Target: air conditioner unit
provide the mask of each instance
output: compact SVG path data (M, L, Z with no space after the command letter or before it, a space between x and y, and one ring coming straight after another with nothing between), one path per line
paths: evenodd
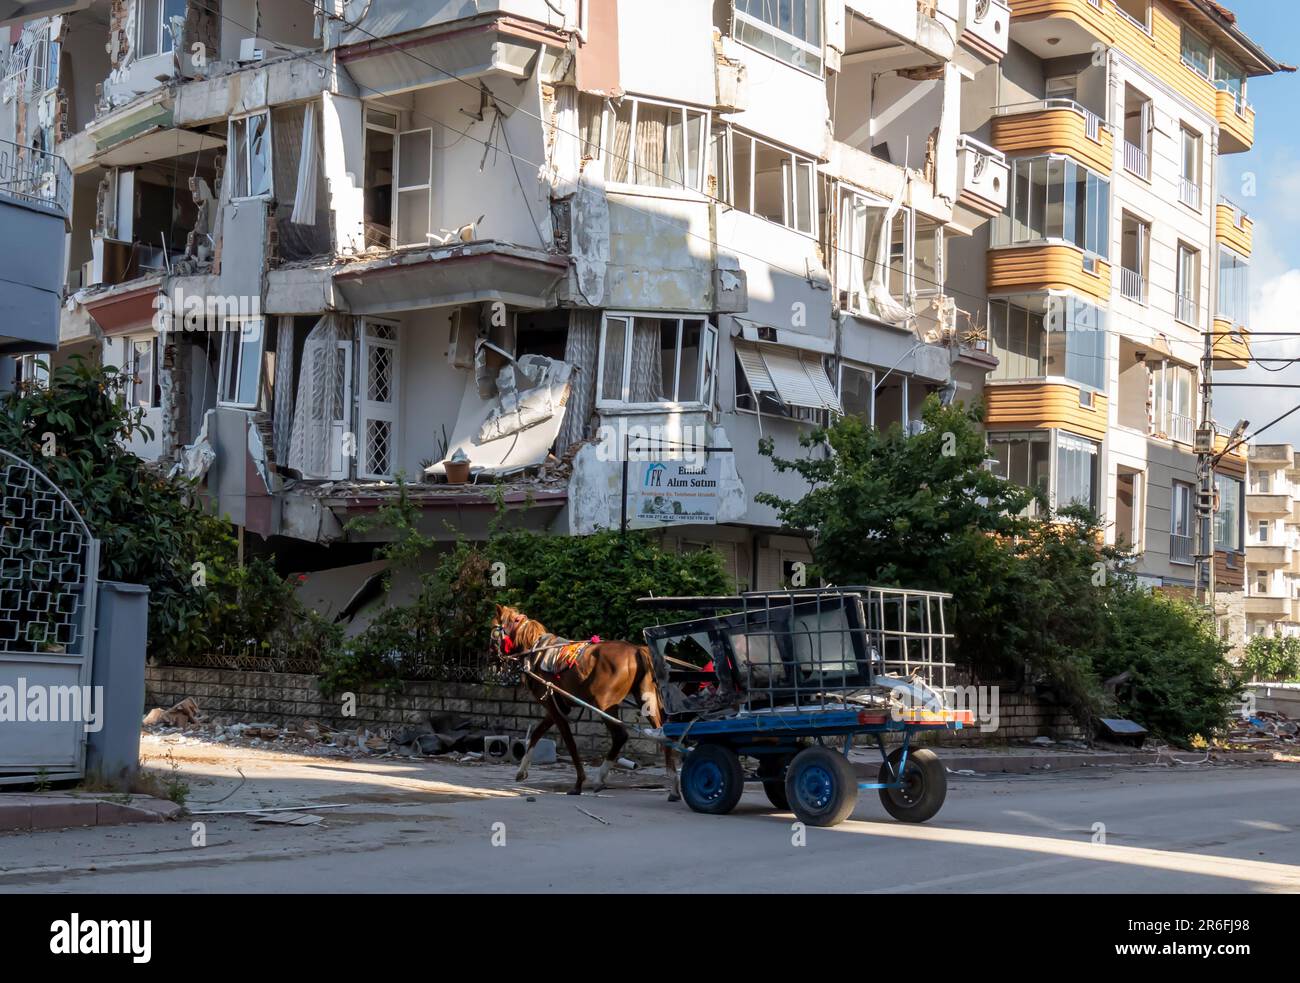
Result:
M266 50L269 45L268 41L255 37L241 39L239 61L248 62L264 60Z

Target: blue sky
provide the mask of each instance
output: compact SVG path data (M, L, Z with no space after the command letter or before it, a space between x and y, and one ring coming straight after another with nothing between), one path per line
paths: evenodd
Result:
M1247 211L1254 223L1254 245L1251 264L1252 329L1258 331L1300 331L1300 73L1250 80L1248 99L1257 111L1255 143L1250 153L1223 156L1219 190ZM1289 65L1300 65L1300 4L1293 0L1226 0L1225 5L1237 14L1239 26L1275 58ZM1215 419L1229 427L1242 418L1250 420L1252 432L1300 402L1300 390L1215 388ZM1300 384L1300 363L1290 366L1270 362L1273 373L1254 365L1247 371L1215 372L1215 382L1263 382ZM1300 339L1256 338L1252 345L1255 356L1300 358ZM1300 411L1260 436L1259 442L1289 442L1300 446Z

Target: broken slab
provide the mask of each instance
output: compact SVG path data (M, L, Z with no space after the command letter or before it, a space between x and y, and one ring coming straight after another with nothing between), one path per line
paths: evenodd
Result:
M0 796L0 832L7 832L118 825L162 821L175 818L182 812L182 807L175 803L145 795L95 795L72 792L51 792L47 793L7 793Z

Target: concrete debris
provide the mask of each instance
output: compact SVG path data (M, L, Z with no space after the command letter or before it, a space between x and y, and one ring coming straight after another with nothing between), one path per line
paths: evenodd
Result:
M1287 752L1294 754L1300 753L1300 723L1279 712L1261 710L1249 716L1235 718L1223 743L1232 748L1244 748L1254 750L1269 750Z
M168 710L154 709L143 720L144 731L159 735L174 735L179 743L211 743L322 756L343 757L385 756L400 757L450 756L459 761L483 760L486 740L496 738L490 760L503 761L510 757L511 739L486 721L440 715L413 714L408 722L388 728L336 728L318 719L298 720L285 723L232 721L219 717L205 718L193 698L187 698ZM550 760L554 761L554 744L550 745ZM544 754L534 758L537 764L543 763Z
M167 710L156 708L150 711L143 722L146 726L184 727L198 725L201 721L201 714L197 703L191 698L186 698Z

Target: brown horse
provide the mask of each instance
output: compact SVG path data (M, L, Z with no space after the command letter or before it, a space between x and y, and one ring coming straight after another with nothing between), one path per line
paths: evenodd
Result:
M592 641L588 643L570 643L549 633L544 626L513 608L498 605L491 633L498 656L510 657L516 654L527 661L531 671L553 682L556 687L614 716L623 700L634 695L642 713L656 729L663 725L662 707L648 647L624 641ZM581 794L586 775L568 719L571 702L532 676L524 675L524 681L546 712L541 722L532 729L528 746L515 778L521 782L527 777L534 746L552 725L558 728L576 770L576 784L569 794ZM605 787L605 781L629 736L626 727L603 720L610 734L611 746L599 769L596 792ZM671 747L664 745L665 762L670 781L669 801L679 800L675 759Z

